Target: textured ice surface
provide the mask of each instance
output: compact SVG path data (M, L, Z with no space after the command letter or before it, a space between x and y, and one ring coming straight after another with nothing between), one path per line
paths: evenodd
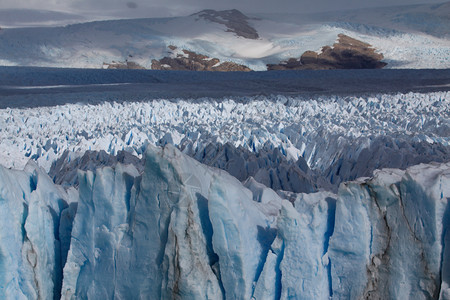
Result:
M299 194L293 204L284 200L278 220L278 228L277 239L270 250L277 255L278 267L272 275L276 279L276 293L280 294L282 299L292 298L303 299L329 299L331 279L328 275L329 264L327 251L330 233L328 229L334 227L334 195L326 193L319 193L315 194Z
M70 202L79 200L76 190L66 192L60 187L55 185L44 171L31 162L25 166L24 171L10 170L0 166L0 210L1 214L0 223L0 298L5 299L52 299L54 294L60 294L62 279L62 268L70 243L71 223L69 211L73 209L73 204L69 206Z
M450 114L449 92L437 92L425 94L416 93L351 97L333 96L306 100L301 98L279 96L246 98L245 103L238 98L219 101L213 99L197 102L182 100L176 102L163 100L131 103L105 103L97 105L71 104L53 107L41 107L33 109L0 109L0 159L6 167L22 168L31 157L48 171L55 160L62 156L65 161L51 175L69 177L67 170L59 170L69 162L79 159L86 150L104 151L115 156L121 149L140 158L149 144L163 145L169 143L175 145L184 152L209 165L224 169L242 181L250 176L272 188L303 192L309 192L321 187L327 188L324 182L328 182L336 188L340 182L370 175L373 170L384 167L404 168L418 163L434 161L449 161ZM85 157L78 166L90 164L93 158ZM296 165L290 163L299 159Z
M274 96L214 99L84 104L75 104L29 109L0 109L0 163L6 166L0 168L0 298L35 299L43 298L84 299L146 298L151 299L287 299L370 298L393 299L448 299L450 292L449 266L450 182L449 146L449 92L354 96L324 96L308 99L292 96ZM302 194L321 188L337 191ZM21 172L7 167L24 168ZM432 161L441 163L418 164Z
M404 170L382 169L372 177L342 184L337 195L326 192L307 194L274 191L250 179L243 184L224 171L206 166L183 154L170 144L163 148L150 146L145 153L145 166L141 174L133 165L117 164L92 171L80 172L78 193L72 189L66 193L41 170L30 162L23 171L0 168L0 204L4 205L1 230L0 292L3 297L30 299L59 297L61 287L62 299L85 298L148 298L209 299L213 298L240 299L301 299L356 298L365 297L430 299L446 299L448 292L448 233L450 163L419 165ZM77 199L77 210L72 206Z

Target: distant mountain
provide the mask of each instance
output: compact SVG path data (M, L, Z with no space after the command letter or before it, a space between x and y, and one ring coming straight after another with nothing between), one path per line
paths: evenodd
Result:
M445 37L450 38L450 2L438 4L431 4L408 5L385 7L335 11L312 14L293 13L287 14L277 14L275 13L261 14L260 17L277 21L282 20L287 23L299 24L312 23L326 23L349 28L360 31L367 31L373 34L376 30L382 35L389 33L393 34L398 31L410 33L423 33L435 36L439 38Z
M169 45L200 55L243 66L253 70L267 70L266 64L278 64L291 58L300 58L305 51L312 51L320 54L323 47L335 44L340 34L371 45L375 54L382 54L387 68L450 68L450 27L448 14L450 3L439 5L425 5L350 11L311 15L287 14L246 15L236 10L219 11L207 10L188 16L177 17L100 21L61 26L46 27L4 28L0 31L0 65L42 66L93 68L114 65L118 67L133 66L152 67L152 61L158 61L165 57L170 57ZM63 15L55 14L49 20L64 19ZM33 20L37 21L43 12L36 13Z

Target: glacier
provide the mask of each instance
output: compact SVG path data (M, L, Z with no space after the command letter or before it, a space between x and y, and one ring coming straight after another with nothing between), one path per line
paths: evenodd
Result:
M65 189L53 182L44 170L31 161L21 171L0 167L1 230L0 291L2 298L28 299L49 298L76 299L148 298L205 299L329 299L356 298L417 299L448 299L450 294L449 277L450 163L419 164L405 169L380 169L373 176L342 183L336 193L323 191L309 194L272 190L250 178L242 182L222 170L204 165L169 144L163 147L149 146L144 155L144 168L140 172L134 165L118 163L91 171L78 171L78 187Z
M208 79L203 75L190 75L190 83L201 77L204 91L213 91L218 77L222 87L239 82L231 96L171 98L164 90L186 74L140 72L135 74L137 82L128 82L132 73L108 72L97 78L98 71L19 68L3 68L0 72L15 75L1 77L0 102L0 299L168 299L413 299L450 299L450 248L450 196L450 106L446 72L411 72L399 71L347 73L317 73L314 78L296 74L218 75ZM345 77L340 92L333 90L300 94L289 90L299 79L305 87L317 77L317 86L341 75ZM165 97L128 98L129 90L151 77ZM343 92L361 74L360 81L376 81L383 73L387 75L376 94L366 85ZM402 74L410 86L395 86L389 81ZM272 84L271 89L288 92L264 95L268 79ZM111 94L103 94L103 83L116 90ZM71 87L63 87L72 77L81 80ZM239 88L250 82L249 90Z
M33 17L0 20L0 150L0 299L252 299L450 299L450 59L449 20L450 2L437 5L416 5L314 14L268 13L232 20L237 25L252 29L258 39L239 36L239 31L197 14L182 17L103 20L91 12L84 17L48 12L4 10L0 14ZM332 44L341 33L368 43L385 56L386 70L351 70L284 72L213 73L140 70L102 70L116 61L151 68L152 61L168 55L167 50L176 47L247 66L254 70L267 70L267 64L276 64Z
M67 191L55 185L45 172L31 161L25 167L23 171L11 170L0 167L1 180L0 195L1 212L0 255L1 274L0 297L4 299L36 299L41 298L50 299L61 290L62 276L62 267L70 245L71 233L71 214L78 200L77 190L71 189Z
M99 104L70 104L47 107L0 109L0 159L6 167L22 168L31 157L54 177L67 176L67 172L59 170L62 166L83 156L86 150L103 151L112 156L124 151L141 158L148 145L174 144L185 153L206 164L224 169L242 181L250 176L272 188L304 192L313 191L329 182L336 188L342 182L370 175L374 169L386 167L404 168L416 164L434 161L444 162L450 158L449 121L450 102L448 92L406 93L353 96L324 96L305 99L296 96L244 97L232 97L221 100L206 98L200 101L176 99L172 101L162 99L144 102L107 102ZM269 174L302 174L309 187L302 190L299 183L289 183L284 179L271 178ZM297 162L298 167L292 170L291 161ZM225 156L234 157L234 162L226 160ZM57 164L58 159L64 159L64 163ZM55 93L50 99L62 96ZM326 179L314 179L321 176Z

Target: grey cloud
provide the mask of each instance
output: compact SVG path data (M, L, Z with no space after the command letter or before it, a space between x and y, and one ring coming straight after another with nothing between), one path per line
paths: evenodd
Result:
M317 0L313 1L307 0L248 0L244 1L240 0L143 0L135 0L131 1L123 0L0 0L0 8L31 8L53 10L62 10L68 12L92 14L99 14L129 17L148 17L184 15L190 14L206 8L221 10L235 8L248 13L256 12L260 13L267 12L290 12L307 13L320 11L341 10L345 9L383 6L402 5L424 3L439 3L443 0L379 0L375 1L371 0Z
M127 2L126 5L127 7L133 9L135 9L139 6L134 2Z

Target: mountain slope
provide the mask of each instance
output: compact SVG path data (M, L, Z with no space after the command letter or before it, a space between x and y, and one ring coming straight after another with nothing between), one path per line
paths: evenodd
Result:
M389 8L382 8L369 11L340 12L330 15L303 16L301 15L263 16L259 18L252 18L234 10L220 12L209 10L189 16L169 18L99 21L62 27L20 28L6 28L0 31L0 64L4 65L100 68L106 63L130 61L150 69L152 59L160 59L167 55L167 47L171 45L206 56L216 58L223 62L229 61L246 66L254 70L265 70L267 64L275 64L293 57L299 57L307 50L319 51L324 46L334 44L340 33L372 45L378 52L383 54L388 68L450 68L450 49L448 19L445 14L449 5L444 4L440 6L420 6L408 7L403 13L395 13Z

